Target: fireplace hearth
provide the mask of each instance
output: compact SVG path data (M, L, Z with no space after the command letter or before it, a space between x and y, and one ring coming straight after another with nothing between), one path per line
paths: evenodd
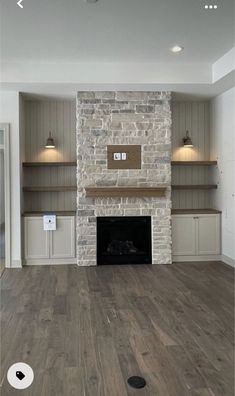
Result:
M97 217L97 264L100 265L134 264L152 264L151 231L151 216L127 217Z

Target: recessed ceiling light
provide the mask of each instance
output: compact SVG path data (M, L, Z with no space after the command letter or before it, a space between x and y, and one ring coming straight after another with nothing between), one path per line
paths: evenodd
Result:
M210 7L207 5L205 5L205 9L208 9Z
M171 50L173 53L179 53L183 51L184 49L184 47L177 45L176 45L172 47Z

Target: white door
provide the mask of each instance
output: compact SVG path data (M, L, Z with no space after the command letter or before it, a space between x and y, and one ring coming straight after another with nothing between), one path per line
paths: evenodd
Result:
M67 258L75 258L75 216L67 216L63 217L58 216L57 218L56 231L51 231L51 249L50 256L52 259Z
M172 216L172 247L173 255L196 255L196 243L195 220L193 216L187 215L180 216L174 215L176 216Z
M25 217L25 230L24 234L25 240L25 259L42 259L49 258L49 251L50 231L44 231L43 226L43 217Z
M214 214L216 215L205 215L197 217L197 255L208 255L212 254L215 255L220 254L220 215Z

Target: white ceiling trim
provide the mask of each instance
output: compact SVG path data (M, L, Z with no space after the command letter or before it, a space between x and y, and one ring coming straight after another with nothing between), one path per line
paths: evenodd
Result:
M235 47L233 47L233 48L215 62L212 66L212 82L214 83L216 82L227 75L235 70Z
M60 63L6 62L1 64L1 75L0 90L20 91L27 93L60 95L65 96L74 96L76 91L81 90L164 90L174 91L183 97L210 98L219 94L229 89L235 85L235 48L234 48L226 54L212 65L201 63L196 64L152 63L101 63L97 62L85 63Z
M158 83L175 84L203 84L212 82L211 66L203 63L184 64L154 63L104 63L97 62L83 63L59 63L19 62L15 63L9 62L4 62L1 67L2 73L2 78L1 82L6 83L67 83L90 84L154 84Z

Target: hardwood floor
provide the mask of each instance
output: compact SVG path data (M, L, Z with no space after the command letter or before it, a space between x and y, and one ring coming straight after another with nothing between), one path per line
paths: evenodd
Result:
M80 268L76 266L40 267L28 267L21 270L5 270L2 279L2 370L1 374L2 396L17 395L21 392L12 389L6 379L6 373L9 366L16 362L25 362L32 366L35 376L35 380L30 388L20 393L25 396L161 396L234 396L233 380L234 358L233 352L234 328L234 309L233 300L234 282L232 269L219 263L178 263L171 266L111 266ZM138 390L131 389L127 383L127 378L133 375L142 375L147 381L146 388Z

